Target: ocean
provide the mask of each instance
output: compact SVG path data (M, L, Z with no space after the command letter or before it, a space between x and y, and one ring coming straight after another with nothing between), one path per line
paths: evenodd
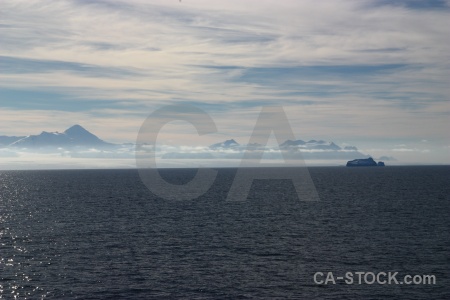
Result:
M255 180L245 203L225 201L237 169L220 169L214 184L206 194L195 200L174 201L157 198L143 184L136 170L90 170L0 171L0 298L33 299L171 299L286 299L450 299L450 166L445 166L372 167L313 167L308 168L321 200L316 202L300 201L290 180ZM398 274L396 278L400 281L407 275L434 275L436 284L412 284L387 282L389 272ZM168 169L160 171L165 178L172 183L188 182L197 171L188 169ZM353 283L348 283L335 277L344 277L352 273ZM372 275L378 275L387 280L372 282ZM363 281L358 283L358 272L363 272ZM327 280L330 272L335 280Z

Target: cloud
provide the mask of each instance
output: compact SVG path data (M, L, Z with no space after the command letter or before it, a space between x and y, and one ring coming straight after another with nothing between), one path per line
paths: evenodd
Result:
M414 152L429 153L430 151L429 149L425 149L409 148L393 148L395 149L391 149L391 151L396 152Z
M16 154L16 151L10 150L12 149L0 148L0 157L4 157L8 158L13 157L17 157L19 156L17 152Z
M324 1L208 1L204 0L174 1L57 1L6 1L2 2L0 61L0 105L3 134L22 134L36 128L51 130L67 127L74 123L90 124L104 138L114 141L133 141L142 122L149 113L165 104L183 102L197 105L213 115L219 129L217 135L201 138L204 144L224 136L249 138L261 105L283 105L299 138L307 136L329 139L352 139L384 141L395 138L403 140L412 138L447 141L450 111L448 79L450 75L448 63L450 51L448 21L450 13L447 1ZM167 143L174 140L183 146L193 136L173 129L160 136Z
M412 152L417 151L417 149L401 148L395 148L390 151L399 152Z
M392 162L393 161L397 161L397 159L391 156L380 156L378 159L378 160L383 161L388 161Z

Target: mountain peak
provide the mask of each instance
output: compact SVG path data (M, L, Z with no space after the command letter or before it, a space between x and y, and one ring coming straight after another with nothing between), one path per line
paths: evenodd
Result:
M95 135L91 133L80 125L76 124L64 131L64 134L73 140L76 140L78 143L87 145L89 144L93 145L96 144L101 144L106 143L100 139Z
M71 127L64 131L64 133L68 134L72 134L76 133L80 134L81 133L89 133L86 129L81 126L81 125L76 124L72 126Z
M59 147L63 148L80 147L108 147L113 146L113 144L107 143L88 131L80 125L76 124L64 131L64 133L52 132L43 131L40 135L31 135L18 140L12 143L11 145L17 147L31 148Z
M229 139L231 140L227 140L221 143L214 144L210 146L211 149L226 148L232 148L238 146L239 146L239 142L238 144L234 139Z
M290 147L292 147L304 145L307 143L302 140L287 140L280 145L279 146L283 148Z

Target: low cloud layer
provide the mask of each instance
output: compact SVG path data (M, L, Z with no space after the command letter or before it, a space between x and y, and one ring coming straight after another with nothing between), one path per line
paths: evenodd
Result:
M162 143L169 145L206 145L227 138L249 139L261 106L283 105L294 130L302 139L317 138L356 145L360 148L382 148L390 152L385 154L406 160L431 163L449 162L448 153L442 150L450 141L447 129L450 125L449 77L450 46L448 42L450 10L448 1L316 1L214 1L198 0L168 1L49 1L7 1L2 2L0 58L0 111L2 115L0 135L28 135L36 128L43 130L66 127L75 123L86 124L106 140L118 143L135 141L138 130L147 115L163 105L170 103L188 103L199 106L213 116L218 128L217 135L198 138L193 144L192 137L174 126L161 135ZM427 147L417 146L422 139L428 141ZM393 144L408 144L406 148L395 148Z

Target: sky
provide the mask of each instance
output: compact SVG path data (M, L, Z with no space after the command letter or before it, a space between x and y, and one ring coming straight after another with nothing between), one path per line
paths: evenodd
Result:
M15 1L3 0L0 7L0 135L23 135L38 134L42 131L62 131L75 124L79 124L103 139L112 143L135 142L139 129L147 116L157 109L169 104L189 104L200 108L209 114L216 124L217 133L201 136L188 123L174 122L164 127L157 140L162 144L176 146L205 146L232 138L242 144L248 142L262 106L282 105L296 137L303 140L318 139L333 141L341 146L354 145L362 152L377 157L386 156L395 157L397 164L450 164L450 67L450 1L368 1L297 1L260 1L162 0L91 1L85 0L63 1ZM28 157L13 160L46 165L45 158L40 156ZM133 165L131 159L124 162L97 162L100 167ZM65 163L71 166L90 164L72 160ZM0 161L15 166L7 154Z

